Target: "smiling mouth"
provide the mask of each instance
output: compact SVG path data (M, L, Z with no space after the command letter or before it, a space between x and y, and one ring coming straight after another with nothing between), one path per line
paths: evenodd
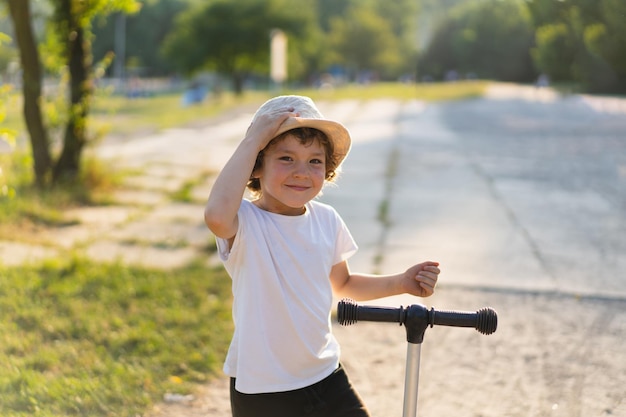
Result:
M292 185L287 185L288 188L293 190L296 191L305 191L309 189L311 187L306 186Z

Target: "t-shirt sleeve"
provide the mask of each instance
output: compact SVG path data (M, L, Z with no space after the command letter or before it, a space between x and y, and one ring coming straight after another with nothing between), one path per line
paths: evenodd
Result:
M222 262L227 262L233 249L237 246L237 242L240 240L243 233L244 225L245 220L246 222L246 216L250 209L249 205L249 201L243 199L238 212L238 217L239 217L237 234L232 248L229 247L228 239L221 238L216 236L217 252Z
M333 266L348 259L357 252L358 246L342 218L337 214L336 220L337 222L337 236L335 250L335 255L333 261Z

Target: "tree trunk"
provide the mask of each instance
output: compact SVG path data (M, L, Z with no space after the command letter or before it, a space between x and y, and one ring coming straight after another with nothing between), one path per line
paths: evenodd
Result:
M67 24L67 43L68 65L70 77L70 105L68 121L64 135L63 148L54 170L53 182L75 182L79 177L81 153L87 141L87 117L89 110L92 88L89 73L91 54L89 41L85 37L85 29L80 25L78 17L73 14L71 8L71 0L61 0L59 4L59 15Z
M48 174L52 167L52 159L50 154L48 133L44 125L40 104L42 88L42 72L38 52L31 25L30 0L8 0L9 10L14 26L16 39L20 54L22 71L23 95L24 102L23 109L26 124L29 134L34 161L35 182L40 187L45 186Z
M234 92L236 96L240 96L244 93L243 92L244 74L240 72L236 71L235 70L232 74L232 79Z

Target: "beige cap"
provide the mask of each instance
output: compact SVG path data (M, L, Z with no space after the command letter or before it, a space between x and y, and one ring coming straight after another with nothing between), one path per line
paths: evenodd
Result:
M347 155L351 146L351 139L348 131L341 123L326 119L317 108L314 103L309 97L293 95L284 95L275 97L267 101L258 109L253 118L253 122L260 115L272 113L289 108L293 108L295 113L299 113L299 117L290 117L281 125L277 133L277 136L289 130L305 127L318 129L326 134L328 138L332 141L334 149L334 155L338 166Z

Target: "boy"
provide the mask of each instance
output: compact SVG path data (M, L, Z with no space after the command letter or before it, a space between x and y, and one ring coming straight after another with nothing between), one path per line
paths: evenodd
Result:
M231 409L234 417L370 416L339 363L339 346L332 334L330 317L333 295L364 300L404 293L425 297L432 294L440 271L436 262L423 262L397 274L377 276L354 273L349 270L347 259L356 252L357 246L340 216L331 206L315 201L326 181L332 181L349 150L351 142L349 132L339 123L325 119L310 98L299 96L279 96L268 101L258 109L244 138L217 178L205 208L205 222L217 238L219 254L233 281L233 315L235 330L223 370L231 378ZM243 198L246 187L255 195L252 201Z

